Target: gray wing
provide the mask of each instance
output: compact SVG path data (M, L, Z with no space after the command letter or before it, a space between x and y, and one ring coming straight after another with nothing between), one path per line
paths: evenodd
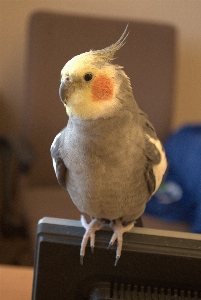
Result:
M55 138L51 146L50 151L53 163L54 170L56 175L56 177L60 186L66 189L66 179L67 169L61 157L60 156L60 147L62 147L62 143L64 131L65 131L66 127L55 137Z
M154 144L153 144L147 139L146 138L144 154L146 157L145 173L144 173L147 184L148 189L151 196L153 194L156 188L156 180L154 171L153 166L159 164L161 159L161 156L159 151Z
M147 119L147 115L144 112L140 111L140 114L142 118L142 124L143 132L145 136L145 143L144 154L146 158L145 173L144 173L150 195L151 196L154 192L156 189L156 176L155 172L154 167L155 166L160 164L162 158L161 156L161 152L159 148L157 148L157 140L159 143L155 129L151 122ZM161 179L163 175L164 174L161 174Z
M139 114L141 115L142 122L142 126L145 133L146 134L147 134L151 137L155 139L157 139L157 135L155 129L153 125L148 119L147 113L146 115L142 110L139 110Z

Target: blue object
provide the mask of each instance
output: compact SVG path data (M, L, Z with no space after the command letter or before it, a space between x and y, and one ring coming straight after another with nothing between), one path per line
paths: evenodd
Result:
M157 192L147 204L146 210L145 212L152 215L157 216L165 220L174 221L183 221L188 222L191 226L191 231L197 233L201 233L201 126L185 126L174 133L167 139L164 145L168 161L168 169L163 183Z

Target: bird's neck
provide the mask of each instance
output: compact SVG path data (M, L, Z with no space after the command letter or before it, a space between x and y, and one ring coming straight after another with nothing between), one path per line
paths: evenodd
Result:
M80 135L81 134L87 135L92 134L101 134L108 133L112 134L114 132L119 131L121 132L124 127L128 125L128 123L132 123L134 125L135 121L137 123L138 114L134 115L130 111L124 110L126 111L122 112L118 115L112 117L106 118L90 119L84 120L77 117L69 117L68 126L72 128L73 128L73 132Z

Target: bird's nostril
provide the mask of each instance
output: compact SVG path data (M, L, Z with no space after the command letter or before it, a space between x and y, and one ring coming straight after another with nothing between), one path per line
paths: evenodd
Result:
M66 83L70 81L70 77L68 75L66 76L61 78L61 83L65 84Z

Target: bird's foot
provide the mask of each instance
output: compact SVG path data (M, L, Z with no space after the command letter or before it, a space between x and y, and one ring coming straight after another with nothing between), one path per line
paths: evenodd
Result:
M83 264L83 258L85 254L85 251L88 240L90 237L90 245L92 253L94 252L95 238L95 231L100 230L103 226L103 221L99 219L94 219L89 223L88 223L83 215L81 215L81 222L83 226L86 230L85 234L84 234L81 245L80 254L80 263Z
M108 248L113 245L116 240L117 240L117 244L116 257L115 263L114 265L116 266L118 262L121 255L122 246L123 240L123 233L128 231L132 229L134 225L134 222L130 222L128 225L124 226L123 227L122 222L120 219L116 219L110 223L111 228L112 228L114 233L113 234L110 241Z

